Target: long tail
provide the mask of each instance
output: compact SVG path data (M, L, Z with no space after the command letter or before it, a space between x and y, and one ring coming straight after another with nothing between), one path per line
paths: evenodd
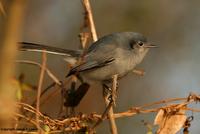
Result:
M22 45L20 45L20 50L23 51L32 51L41 52L46 51L48 53L58 55L66 56L79 57L82 53L81 51L73 50L64 49L50 46L43 45L34 43L26 42L20 42L18 43Z

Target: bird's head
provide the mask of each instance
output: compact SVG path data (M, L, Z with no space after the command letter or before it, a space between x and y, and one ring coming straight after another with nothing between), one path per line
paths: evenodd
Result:
M152 44L153 43L148 42L146 37L143 35L139 33L129 32L131 33L127 33L128 39L128 41L129 39L128 44L134 53L144 55L147 53L150 48L154 48L158 47Z

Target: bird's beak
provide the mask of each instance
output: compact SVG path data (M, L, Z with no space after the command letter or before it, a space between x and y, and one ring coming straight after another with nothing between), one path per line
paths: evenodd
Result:
M148 43L149 44L145 44L144 47L149 48L157 48L158 46Z

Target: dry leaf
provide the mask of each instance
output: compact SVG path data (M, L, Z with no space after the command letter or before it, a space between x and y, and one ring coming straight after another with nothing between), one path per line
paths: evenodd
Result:
M162 109L160 109L156 116L154 120L154 125L160 125L164 119L164 117L165 113L164 115L165 111Z
M154 124L159 125L159 130L158 128L157 134L176 134L183 126L185 122L187 117L186 118L185 111L181 110L177 112L173 113L174 112L165 112L164 110L160 110L157 115L155 119Z

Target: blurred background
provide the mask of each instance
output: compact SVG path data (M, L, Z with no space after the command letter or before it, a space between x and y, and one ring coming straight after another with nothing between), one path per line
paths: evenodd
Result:
M188 96L190 92L199 93L200 85L200 59L200 39L199 37L200 33L199 26L200 22L199 7L200 1L196 0L191 1L185 0L161 0L163 1L155 0L148 1L144 0L123 0L119 1L113 0L91 0L91 4L98 36L98 37L115 32L132 31L142 33L147 36L150 41L159 46L159 49L152 49L145 58L145 60L136 68L144 69L146 73L143 77L131 74L121 80L119 86L119 93L117 102L117 106L114 111L119 112L127 110L133 106L138 106L163 99L177 97L183 97ZM62 48L74 49L78 49L80 46L78 35L80 32L80 28L83 23L83 15L84 11L80 0L32 0L27 1L26 10L22 32L22 41L39 43ZM144 115L138 115L133 117L116 119L119 133L127 134L132 133L143 133L147 132L146 128L141 121L142 119L152 124L155 114L148 114ZM100 86L94 85L83 99L76 110L77 112L90 113L94 112L101 113L104 109L104 102L102 96L102 90ZM68 70L66 63L61 59L63 57L48 55L48 68L52 70L60 80L64 80ZM26 82L37 86L39 75L39 69L33 66L17 64L17 69L16 78L19 74L24 73ZM58 94L51 98L44 104L41 107L42 112L52 117L56 117L59 111L59 105L61 105L60 95ZM41 61L41 54L30 52L20 52L17 59L27 59L37 61ZM199 124L200 118L198 113L189 112L188 115L194 115L194 120L190 129L191 134L196 134L200 132ZM108 123L103 123L97 128L97 133L109 133L109 128ZM29 91L24 94L30 97L35 95L37 91ZM48 77L45 77L45 87L52 82ZM4 0L3 3L9 3ZM4 20L2 17L0 23Z

